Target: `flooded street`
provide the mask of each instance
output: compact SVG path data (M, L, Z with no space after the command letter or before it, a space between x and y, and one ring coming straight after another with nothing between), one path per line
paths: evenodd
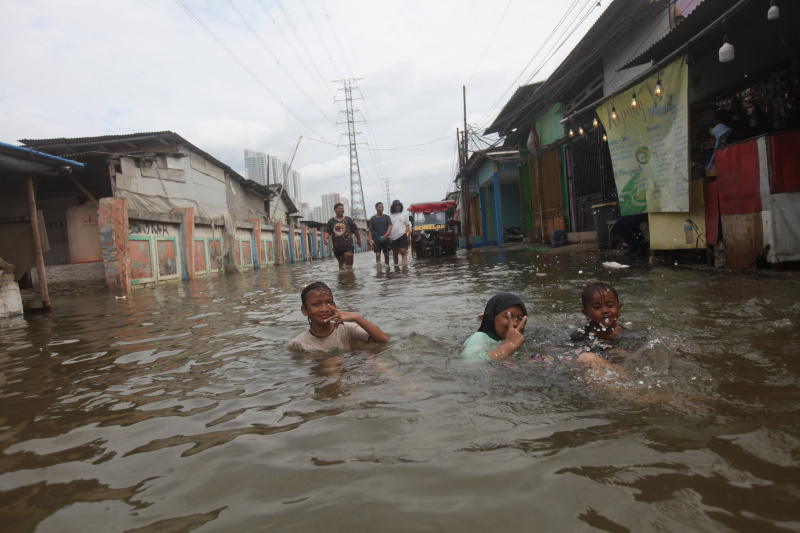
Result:
M138 290L124 300L105 293L58 296L50 313L0 322L0 517L5 531L521 531L800 531L800 299L800 278L794 273L739 274L652 267L642 260L628 269L608 271L598 262L526 251L460 253L455 259L410 261L408 267L375 267L373 253L357 254L353 271L338 272L335 259ZM640 347L624 360L622 373L599 380L567 364L544 368L521 363L541 350L569 349L569 333L584 324L580 300L582 288L595 279L613 283L623 304L621 322L641 336ZM332 373L326 356L290 353L285 345L308 326L300 310L300 291L317 279L330 285L339 308L356 311L386 331L391 342L346 354ZM530 317L517 365L464 363L460 356L460 343L479 326L476 317L490 296L501 291L515 292L525 301Z

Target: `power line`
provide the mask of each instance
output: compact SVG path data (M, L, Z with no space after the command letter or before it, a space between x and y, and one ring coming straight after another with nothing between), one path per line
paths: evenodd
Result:
M289 45L289 49L293 54L298 63L302 66L305 71L313 81L315 86L320 89L324 95L326 100L332 102L334 98L334 94L329 92L325 87L327 87L327 83L324 78L318 77L311 71L305 61L302 59L293 46ZM269 11L264 5L262 0L259 0L259 4L266 15L272 22L275 29L281 37L284 42L289 43L289 39L284 33L281 27Z
M321 33L317 25L316 20L308 6L305 0L301 0L301 2L320 42L320 43L327 54L333 68L336 74L337 78L343 78L337 66L334 61L333 56L330 52L326 42Z
M325 115L323 111L305 91L303 88L294 78L272 52L263 40L259 36L253 27L241 13L232 0L228 0L228 3L248 29L252 35L256 38L259 43L297 88L319 112L323 117L335 125L335 122Z
M499 29L511 4L512 0L509 1L493 34L487 46L469 80L466 85L468 88L475 75L479 69L487 53L490 48Z
M272 97L304 126L317 135L325 140L325 136L316 131L313 127L308 124L296 113L288 106L259 79L203 22L192 10L192 9L181 0L174 0L204 31L205 31L255 82L268 94Z
M544 41L542 43L522 70L516 77L507 87L496 101L484 115L485 118L478 123L481 124L488 123L488 117L490 117L494 110L501 106L507 101L509 93L517 88L519 80L521 80L525 73L534 61L553 37L566 19L573 10L580 0L573 0L572 3Z
M328 13L323 0L319 0L319 2L332 33L342 56L342 60L344 61L348 71L351 75L353 71L342 48L341 43L336 32L331 18Z
M319 79L324 82L326 78L322 74L313 58L305 45L304 41L300 36L291 18L280 0L275 0L275 2L287 23L289 28L302 48L314 71L319 75Z

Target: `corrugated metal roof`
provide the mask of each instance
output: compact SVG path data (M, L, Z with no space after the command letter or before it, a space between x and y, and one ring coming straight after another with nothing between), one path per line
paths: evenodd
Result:
M524 106L536 91L544 82L537 82L535 83L518 87L514 93L502 109L491 125L485 130L484 135L506 130L510 120L519 107Z
M606 51L622 38L628 35L631 30L641 23L642 18L651 16L664 10L671 0L615 0L610 3L581 40L528 101L527 106L519 109L509 118L507 125L518 128L530 126L535 116L550 104L560 101L576 83L583 82L585 77L592 74L591 71ZM501 135L508 134L508 130L501 131Z
M143 132L130 134L72 138L32 139L23 139L18 141L30 147L35 147L41 150L64 148L74 149L78 147L96 147L104 144L164 138L185 146L195 153L221 168L233 179L240 183L248 185L248 188L266 197L272 196L273 192L267 187L242 176L230 167L199 148L181 136L171 131L161 131L157 132ZM141 152L125 151L104 152L108 154L130 155ZM101 151L87 149L80 153L89 154L104 153ZM71 157L80 157L75 154L70 154Z
M639 55L630 60L617 70L621 70L642 65L659 62L703 30L718 17L726 9L731 6L731 0L703 0L681 23L665 34Z

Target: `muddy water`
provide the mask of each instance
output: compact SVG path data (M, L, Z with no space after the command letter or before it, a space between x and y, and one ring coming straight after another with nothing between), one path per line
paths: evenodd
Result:
M800 279L790 274L733 274L690 271L636 264L627 270L607 271L599 263L520 252L463 254L452 260L412 262L407 268L376 268L371 254L358 254L354 271L339 273L331 261L139 290L126 300L100 293L58 297L51 314L0 322L0 520L4 531L519 531L800 531L800 299ZM492 294L503 289L521 294L531 316L521 356L567 347L569 331L582 325L580 290L595 278L613 282L623 298L622 321L642 339L617 375L592 376L569 366L467 365L459 357L459 343L478 327L475 317ZM349 353L332 366L326 357L292 354L284 346L305 327L298 296L302 286L319 279L332 286L338 306L362 313L390 334L390 344Z

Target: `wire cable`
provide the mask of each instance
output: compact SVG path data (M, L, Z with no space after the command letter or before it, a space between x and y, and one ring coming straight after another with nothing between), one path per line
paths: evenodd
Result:
M308 124L296 113L288 106L259 79L203 22L192 10L192 9L181 0L174 0L216 43L247 73L250 78L275 100L310 131L316 135L325 139L325 136L321 134Z
M294 78L284 66L272 52L250 23L241 13L232 0L227 0L230 6L249 30L259 43L275 62L278 66L286 75L295 86L319 112L325 119L335 125L335 121L331 120L306 92L303 88Z
M478 63L469 80L465 86L468 87L479 69L496 36L505 17L511 4L512 0L509 1L499 21L491 38Z

